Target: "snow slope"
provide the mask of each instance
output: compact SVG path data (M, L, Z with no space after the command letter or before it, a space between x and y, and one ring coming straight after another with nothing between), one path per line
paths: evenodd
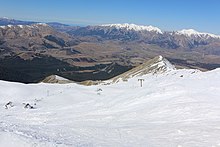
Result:
M82 147L99 146L118 146L131 147L136 146L159 147L220 147L220 69L207 72L202 72L195 70L181 69L183 70L171 70L163 73L142 75L141 78L145 79L143 88L138 81L139 77L134 77L125 82L121 82L109 85L84 86L75 84L46 84L42 83L38 84L23 84L0 81L0 146L14 147L25 146L78 146ZM4 106L9 101L13 101L14 107L5 110ZM35 109L24 109L23 103L29 103L35 107Z
M158 56L154 58L147 61L148 62L143 63L140 65L122 74L115 77L114 77L108 81L105 82L116 83L120 81L125 81L133 77L135 77L145 75L150 73L154 74L161 73L171 70L174 70L175 68L168 60L161 56Z
M52 75L50 76L49 76L42 80L43 83L57 83L61 84L74 83L74 82L65 78L61 77L57 75Z

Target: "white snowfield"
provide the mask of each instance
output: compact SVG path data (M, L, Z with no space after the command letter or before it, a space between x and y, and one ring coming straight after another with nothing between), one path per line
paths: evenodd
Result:
M173 70L158 74L150 74L139 77L132 78L125 82L107 85L85 86L74 84L65 84L61 85L57 84L24 84L0 81L0 147L42 147L47 146L52 147L56 146L97 147L178 147L220 147L220 69L207 72L202 72L195 70L183 69L181 70ZM28 103L34 107L34 109L25 109L23 103ZM15 105L7 109L3 106L10 101ZM140 87L139 79L144 78L143 87Z

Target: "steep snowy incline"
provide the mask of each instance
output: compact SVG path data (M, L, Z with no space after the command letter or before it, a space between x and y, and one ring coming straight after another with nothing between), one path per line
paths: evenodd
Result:
M220 69L204 73L196 70L172 70L158 74L148 74L141 77L145 80L141 88L137 77L129 78L127 82L119 82L115 84L107 85L85 86L74 84L75 83L62 85L56 84L33 84L27 85L0 81L0 106L0 142L0 146L69 146L126 146L173 147L216 147L220 146L219 136L220 132ZM24 109L23 103L28 103L34 106L35 109ZM4 105L10 101L13 103L14 107L5 110Z
M155 74L166 72L172 70L176 69L175 68L168 60L161 56L158 56L154 58L126 72L113 78L110 80L107 81L111 83L116 83L120 81L124 81L128 80L128 79L133 77L142 76L150 73Z

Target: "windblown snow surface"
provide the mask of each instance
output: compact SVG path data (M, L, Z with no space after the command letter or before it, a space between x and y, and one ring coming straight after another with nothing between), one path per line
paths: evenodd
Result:
M202 72L195 70L174 70L160 74L150 74L139 77L130 78L127 82L121 82L108 85L85 86L74 84L75 83L62 85L56 84L23 84L0 81L0 147L39 146L75 146L79 147L104 146L115 147L119 146L128 147L140 146L149 147L216 147L220 146L220 69L207 72ZM5 110L4 105L10 100L15 106ZM24 109L23 103L29 103L35 107L35 109ZM145 79L142 88L138 80L139 78Z

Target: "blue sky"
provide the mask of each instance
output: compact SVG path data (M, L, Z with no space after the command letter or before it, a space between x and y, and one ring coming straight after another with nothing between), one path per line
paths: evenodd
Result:
M0 0L0 17L6 17L24 20L31 20L47 22L52 21L60 22L70 24L81 24L85 25L89 24L93 25L97 24L116 23L132 23L146 25L151 25L156 26L164 30L177 30L185 28L192 28L204 32L209 32L217 34L220 34L220 0Z

